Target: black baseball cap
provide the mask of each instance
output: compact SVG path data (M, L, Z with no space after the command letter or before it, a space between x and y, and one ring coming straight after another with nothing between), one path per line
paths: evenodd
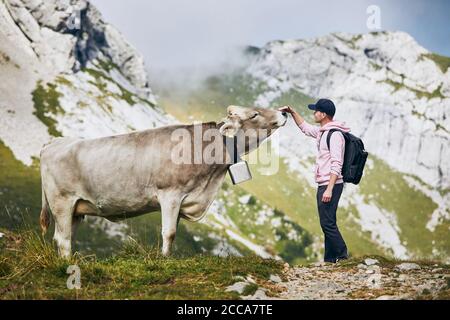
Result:
M323 112L332 117L336 114L335 113L336 109L334 104L331 100L327 99L320 99L314 104L310 104L309 103L308 108L312 110L319 111Z

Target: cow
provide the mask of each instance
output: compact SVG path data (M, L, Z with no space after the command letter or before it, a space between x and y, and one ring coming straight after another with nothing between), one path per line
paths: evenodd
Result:
M252 107L228 106L227 115L220 123L213 122L169 125L130 133L90 139L64 137L56 138L43 147L40 153L40 161L42 192L42 208L40 216L40 224L44 235L48 230L51 215L55 223L54 239L61 257L70 257L72 243L78 226L85 215L103 217L111 221L116 221L156 211L161 211L162 223L162 252L165 256L169 255L180 217L195 222L203 217L221 187L231 160L224 141L220 145L219 151L223 152L223 161L202 161L198 163L174 161L172 150L181 145L192 153L195 148L194 137L180 142L173 138L174 133L182 129L193 137L195 129L200 127L203 137L209 129L217 131L220 137L245 136L244 143L238 146L238 154L245 154L257 148L261 142L287 121L287 114L273 109ZM261 138L257 130L264 130L267 134ZM201 142L201 152L207 147Z

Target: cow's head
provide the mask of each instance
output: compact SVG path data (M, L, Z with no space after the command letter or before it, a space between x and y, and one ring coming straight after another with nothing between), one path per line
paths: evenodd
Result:
M219 128L221 135L231 136L246 137L245 142L245 153L246 153L258 147L263 140L268 137L277 129L285 124L288 116L285 112L281 112L277 110L254 107L250 108L232 105L227 108L227 116L224 120L224 124Z

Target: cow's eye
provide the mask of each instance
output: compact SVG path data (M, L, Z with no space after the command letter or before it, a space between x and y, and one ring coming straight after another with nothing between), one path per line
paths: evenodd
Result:
M253 119L256 118L257 115L258 117L259 113L255 113L254 115L249 118L249 119Z

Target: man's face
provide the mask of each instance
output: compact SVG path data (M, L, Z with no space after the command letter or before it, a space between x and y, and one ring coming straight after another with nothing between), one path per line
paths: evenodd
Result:
M319 111L314 111L314 118L316 123L320 123L326 116L326 113Z

